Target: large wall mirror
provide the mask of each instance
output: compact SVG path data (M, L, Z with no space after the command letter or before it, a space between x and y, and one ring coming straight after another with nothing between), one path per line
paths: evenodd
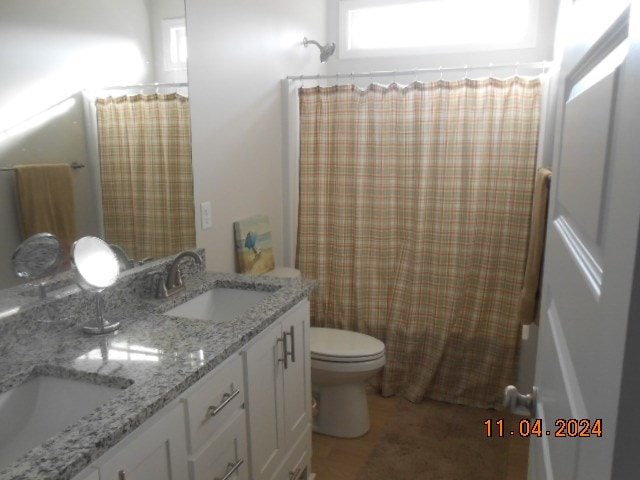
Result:
M186 63L183 56L186 51L184 0L16 0L3 0L0 5L0 63L0 221L2 232L0 236L0 289L22 283L12 273L11 255L24 238L17 193L14 166L41 164L76 164L82 167L72 169L75 227L77 237L91 235L105 238L101 171L96 99L121 95L177 94L188 98ZM192 192L191 197L182 200L193 209ZM166 227L167 231L183 229L176 225ZM189 126L189 170L190 166L190 130Z

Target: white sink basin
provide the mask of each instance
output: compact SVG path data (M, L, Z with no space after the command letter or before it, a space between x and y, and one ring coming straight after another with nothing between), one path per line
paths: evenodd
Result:
M217 288L208 291L166 312L165 315L181 317L200 320L205 320L221 322L232 320L253 307L269 296L271 292L221 288Z
M47 376L39 376L0 394L0 469L9 465L33 448L76 422L82 417L107 401L122 391L123 389L67 379Z

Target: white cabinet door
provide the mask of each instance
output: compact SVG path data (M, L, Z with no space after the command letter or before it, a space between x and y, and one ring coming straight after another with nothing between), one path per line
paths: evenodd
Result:
M282 326L283 332L287 342L287 362L284 371L284 391L283 395L285 443L289 450L297 440L311 421L311 404L309 338L309 318L310 314L309 303L305 301L283 317Z
M253 479L270 478L278 466L284 453L283 404L281 400L283 384L283 373L281 365L283 358L281 327L279 323L270 328L254 343L245 351L246 370L247 414L249 419L251 470Z
M283 468L283 463L291 457L290 452L307 430L311 418L310 413L311 403L309 345L309 301L303 301L287 313L271 327L245 351L247 391L247 412L249 421L251 469L253 480L271 479Z
M638 123L640 112L640 2L608 1L576 1L571 7L572 27L564 53L559 94L559 110L541 306L542 315L540 328L535 381L537 388L536 414L543 422L542 435L531 439L529 479L594 480L637 478L640 466L637 413L639 395L637 385L638 343L637 312L639 299L638 236L640 212L640 139Z
M161 413L158 420L152 420L152 424L139 433L134 432L131 438L126 439L115 447L115 451L107 453L108 459L99 465L100 480L179 480L188 478L185 430L183 410L181 405L177 405L167 413Z

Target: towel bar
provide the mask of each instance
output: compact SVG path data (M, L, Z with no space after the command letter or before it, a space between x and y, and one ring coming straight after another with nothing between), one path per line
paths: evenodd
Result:
M81 164L77 162L74 162L70 163L70 168L75 169L83 168L86 166L83 164ZM10 171L15 170L15 166L14 166L8 165L10 166L4 166L0 167L0 171Z

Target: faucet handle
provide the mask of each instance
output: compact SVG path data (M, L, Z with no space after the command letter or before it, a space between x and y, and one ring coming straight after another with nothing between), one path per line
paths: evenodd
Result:
M174 281L174 287L179 287L183 286L183 276L182 265L178 265L175 278Z
M169 297L164 279L164 272L160 271L155 271L147 274L146 277L150 281L150 285L147 284L148 291L155 289L155 297L159 299Z

